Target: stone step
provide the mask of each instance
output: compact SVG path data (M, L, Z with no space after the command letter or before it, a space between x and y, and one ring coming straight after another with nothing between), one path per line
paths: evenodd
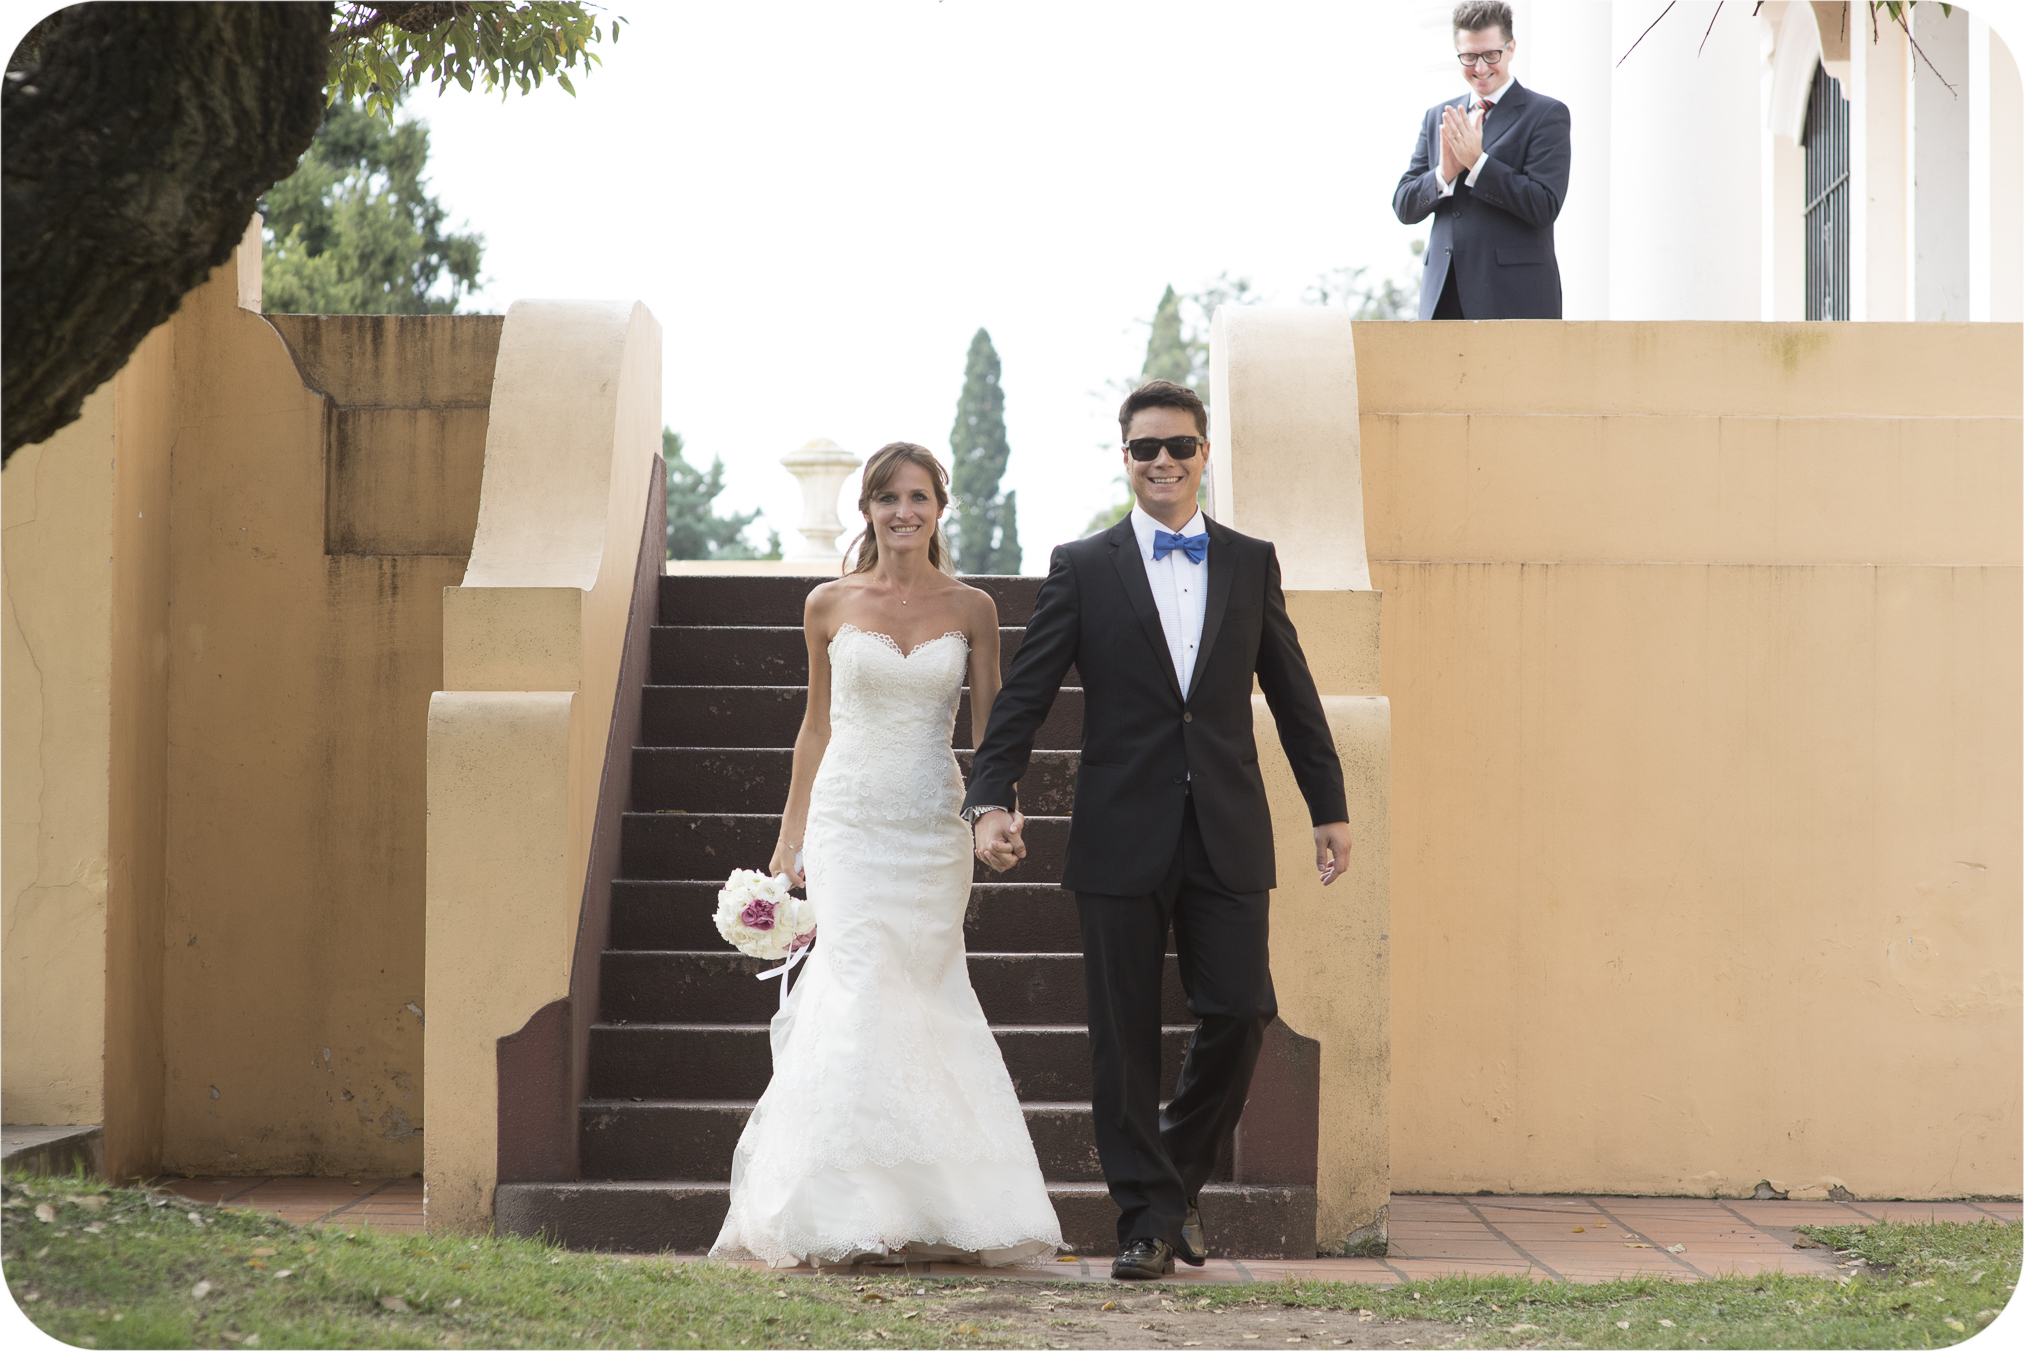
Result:
M620 878L647 881L709 881L720 885L735 868L766 869L779 836L779 814L671 813L627 813L622 824ZM1058 882L1064 862L1069 823L1067 817L1029 816L1024 833L1029 855L1002 875L974 863L974 882Z
M679 685L647 685L643 692L641 745L663 747L792 748L806 708L805 686ZM1061 689L1033 741L1036 749L1079 750L1083 699L1080 687ZM953 733L959 750L970 746L969 695L966 689L960 699Z
M1080 952L1082 945L1074 896L1053 883L974 884L965 921L965 941L968 952ZM665 882L622 880L613 882L609 946L615 950L722 951L727 947L712 922L721 882Z
M580 1181L502 1184L497 1188L495 1216L498 1232L547 1238L572 1248L620 1252L704 1253L716 1238L728 1207L728 1182ZM1201 1192L1201 1210L1211 1256L1244 1259L1306 1259L1315 1256L1315 1188L1212 1183ZM1065 1240L1077 1254L1094 1259L1116 1253L1116 1208L1103 1184L1062 1182L1048 1184Z
M790 748L658 746L637 746L633 753L632 810L643 812L678 811L694 813L779 813L787 797L793 756ZM1036 750L1019 787L1022 808L1032 814L1065 816L1071 813L1079 751L1072 749ZM967 784L974 752L962 749L956 753L960 770Z
M692 1180L729 1181L734 1149L754 1105L752 1101L633 1101L625 1099L584 1101L580 1109L581 1171L586 1179L651 1180L678 1171ZM1094 1182L1103 1180L1088 1102L1032 1102L1021 1104L1043 1176L1050 1181ZM1213 1180L1229 1181L1226 1169Z
M807 592L824 581L835 580L833 574L801 577L681 574L663 576L660 583L658 622L663 626L766 626L797 627L802 625ZM1016 627L1027 624L1042 580L1038 577L964 575L961 580L993 595L1001 624Z
M714 952L606 950L601 973L601 1021L640 1023L753 1023L767 1020L779 1009L778 985L753 978L759 972L777 965L727 949ZM1082 955L1071 953L1019 953L969 955L969 978L986 1017L992 1024L1087 1025L1087 1004ZM1191 1021L1179 979L1178 957L1168 955L1162 988L1162 1021L1175 1024Z
M591 1028L588 1097L601 1100L755 1100L766 1088L772 1072L767 1024L597 1024ZM1053 1025L994 1026L993 1033L1018 1096L1023 1101L1075 1101L1089 1098L1091 1051L1086 1027ZM1172 1093L1193 1027L1190 1022L1165 1027L1162 1032L1162 1094Z
M651 630L650 684L662 685L805 685L808 677L805 635L799 624L790 627L658 625ZM1005 626L999 630L1000 679L1007 671L1025 630ZM1081 684L1073 666L1061 683L1072 686Z

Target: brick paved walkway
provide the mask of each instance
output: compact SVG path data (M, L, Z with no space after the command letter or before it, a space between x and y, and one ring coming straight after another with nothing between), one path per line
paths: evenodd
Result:
M1879 1221L2024 1221L2024 1204L2018 1201L1868 1202L1716 1200L1693 1198L1524 1196L1399 1196L1391 1201L1389 1254L1386 1258L1320 1259L1301 1261L1212 1259L1203 1269L1177 1268L1178 1282L1245 1282L1293 1277L1386 1285L1448 1273L1531 1275L1535 1279L1592 1282L1640 1274L1659 1274L1687 1280L1722 1274L1773 1271L1834 1276L1838 1270L1828 1249L1794 1249L1794 1225L1863 1225ZM263 1212L297 1223L394 1232L422 1232L422 1179L237 1178L202 1177L159 1184L192 1200ZM992 1271L999 1278L1108 1280L1107 1260L1069 1258L1044 1267ZM980 1269L949 1264L910 1264L908 1275L977 1277ZM898 1271L864 1266L860 1272Z

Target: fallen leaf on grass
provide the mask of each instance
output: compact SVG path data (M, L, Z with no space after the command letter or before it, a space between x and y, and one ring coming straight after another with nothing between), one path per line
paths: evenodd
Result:
M200 1280L191 1289L191 1298L201 1300L210 1293L212 1286L208 1280Z
M1628 1330L1630 1324L1628 1320L1618 1320L1614 1325L1621 1330Z
M248 1259L245 1265L250 1268L258 1270L267 1270L267 1263L258 1259Z
M84 1232L92 1234L99 1234L104 1232L106 1226L101 1222L94 1222L84 1227Z
M881 1294L877 1292L866 1292L860 1296L861 1302L870 1303L880 1303L885 1302L885 1297Z
M975 1324L965 1322L956 1325L955 1331L960 1334L973 1336L981 1334L982 1328Z
M919 1316L919 1310L905 1312L902 1316L903 1320L913 1319Z
M263 1246L264 1247L257 1247L251 1250L251 1256L257 1258L262 1258L276 1255L278 1250L276 1248Z
M1114 1300L1108 1300L1101 1306L1102 1310L1107 1311L1115 1310L1118 1306Z
M1793 1240L1792 1247L1796 1249L1823 1249L1826 1245L1815 1240L1801 1236Z
M56 1217L55 1207L45 1202L36 1205L34 1213L39 1222L52 1223Z
M461 1296L452 1300L445 1308L455 1309L461 1306L462 1301Z
M405 1300L398 1296L383 1296L378 1302L384 1308L394 1312L410 1312L410 1307Z
M273 1273L275 1279L280 1279L289 1277L294 1274L292 1269L282 1269Z
M1509 1326L1504 1330L1510 1333L1516 1333L1534 1330L1538 1330L1538 1325L1526 1323L1520 1323Z
M1660 1326L1670 1328L1674 1327L1675 1323L1671 1320L1662 1318L1658 1321Z
M1960 1320L1952 1318L1947 1318L1943 1320L1948 1327L1957 1332L1966 1332L1965 1324Z
M86 1195L84 1196L65 1196L65 1200L88 1211L95 1212L103 1210L107 1203L107 1198L103 1195Z
M187 1218L194 1224L200 1226L204 1225L204 1220L201 1214L195 1211L187 1212Z

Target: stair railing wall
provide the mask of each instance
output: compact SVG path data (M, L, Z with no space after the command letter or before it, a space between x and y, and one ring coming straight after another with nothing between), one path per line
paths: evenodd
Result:
M1325 890L1315 875L1309 814L1275 735L1259 736L1260 761L1274 820L1279 886L1273 891L1271 960L1282 1023L1269 1037L1234 1147L1238 1180L1299 1185L1310 1178L1316 1189L1315 1247L1323 1253L1383 1253L1387 1240L1390 1175L1389 878L1390 706L1379 685L1380 593L1371 589L1364 533L1359 406L1352 322L1344 310L1224 306L1213 318L1211 340L1211 514L1239 531L1274 541L1287 600L1343 764L1354 846L1347 873ZM1273 726L1264 698L1253 694L1254 722L1262 731Z
M578 1106L588 1093L590 1030L600 1011L602 958L610 933L611 885L619 866L623 820L631 800L633 749L638 740L666 537L664 459L653 457L646 515L640 538L633 595L616 698L607 733L595 818L580 907L569 994L538 1009L521 1029L497 1041L498 1111L497 1182L571 1180L580 1176Z
M573 1169L573 1107L581 1076L576 1004L585 1019L595 1015L595 992L580 989L579 943L602 944L597 913L586 914L585 897L593 895L601 810L623 811L625 794L606 771L614 736L629 750L632 733L615 729L648 536L658 541L649 513L660 441L660 326L642 304L525 300L508 311L496 366L476 537L463 584L444 590L443 687L430 706L426 1058L431 1103L424 1152L427 1221L431 1229L477 1231L489 1227L501 1160L514 1168ZM560 1002L573 1011L550 1039L566 1059L543 1075L500 1076L529 1059L501 1038L539 1039L529 1021Z

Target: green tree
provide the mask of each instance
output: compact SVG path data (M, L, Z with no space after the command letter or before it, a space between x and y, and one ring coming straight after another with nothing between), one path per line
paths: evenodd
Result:
M771 532L768 549L761 551L743 540L743 533L761 514L757 511L718 516L712 504L723 491L723 468L721 457L714 457L708 470L698 470L685 459L683 437L670 429L663 428L663 455L666 471L667 533L667 559L778 559L782 556L778 531Z
M0 460L76 420L85 396L120 369L142 338L178 308L182 297L231 256L260 197L295 170L332 104L356 103L389 118L406 88L425 81L509 92L553 79L573 93L568 72L599 64L592 45L616 38L623 19L600 20L591 5L573 0L372 0L279 4L167 4L104 0L61 8L37 23L11 53L0 89L0 153L7 179L0 219L0 270L7 278L0 310Z
M1000 360L985 329L979 328L969 348L965 379L951 435L951 506L948 534L958 571L975 574L1016 574L1022 565L1017 529L1016 492L998 492L1009 455L1005 426Z
M446 210L426 191L422 177L429 151L429 130L414 120L391 122L351 104L332 105L296 172L271 188L262 206L268 243L263 255L263 305L268 312L378 314L446 314L455 312L460 297L476 287L483 254L482 235L445 233Z

